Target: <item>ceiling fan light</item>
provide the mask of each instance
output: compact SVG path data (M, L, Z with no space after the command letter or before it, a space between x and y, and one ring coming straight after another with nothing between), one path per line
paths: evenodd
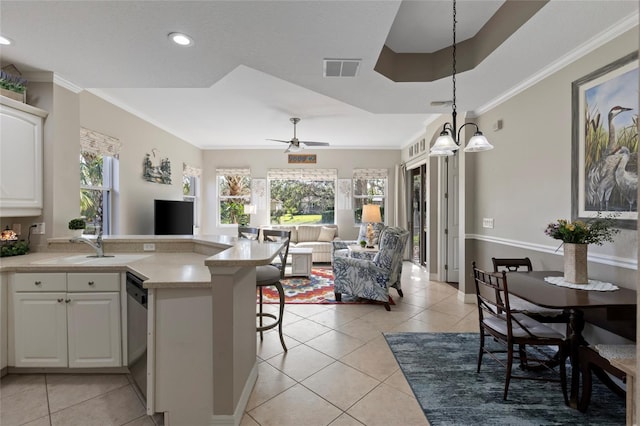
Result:
M455 151L459 149L459 146L455 142L448 132L443 131L437 139L433 145L430 150L431 152L442 151Z
M486 137L482 133L478 131L474 135L469 141L467 145L464 149L465 152L477 152L490 150L494 148L488 141Z
M297 145L291 144L288 149L287 151L290 152L299 152L304 148L300 145Z

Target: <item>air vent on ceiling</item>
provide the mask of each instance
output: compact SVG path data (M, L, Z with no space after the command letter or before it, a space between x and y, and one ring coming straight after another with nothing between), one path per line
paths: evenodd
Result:
M354 77L357 75L361 59L323 59L323 65L324 77Z

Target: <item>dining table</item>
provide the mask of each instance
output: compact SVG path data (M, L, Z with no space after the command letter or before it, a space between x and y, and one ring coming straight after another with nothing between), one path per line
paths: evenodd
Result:
M588 344L583 335L585 324L585 312L598 309L606 311L606 315L619 320L619 312L633 312L633 318L627 318L635 323L636 297L636 291L621 287L611 291L604 291L577 289L555 285L545 281L545 277L564 276L562 271L539 271L521 272L507 273L508 288L510 293L537 305L547 308L566 311L569 316L568 338L570 347L571 381L569 402L571 407L578 408L580 378L579 357L579 347Z

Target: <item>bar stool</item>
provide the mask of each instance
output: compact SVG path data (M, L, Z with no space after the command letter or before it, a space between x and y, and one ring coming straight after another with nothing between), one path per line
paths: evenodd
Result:
M282 321L284 312L285 300L284 290L280 281L284 276L289 247L290 231L272 230L262 230L263 236L265 242L284 242L283 246L278 255L280 262L279 264L263 265L256 267L256 283L259 293L259 310L256 316L259 322L256 329L260 334L261 342L263 339L263 332L273 328L278 327L279 336L284 352L288 351L285 343L282 330ZM277 289L279 296L279 315L263 312L263 287L273 286ZM239 238L246 238L254 233L257 228L242 228L238 227ZM264 321L264 317L273 319L275 321L265 325Z

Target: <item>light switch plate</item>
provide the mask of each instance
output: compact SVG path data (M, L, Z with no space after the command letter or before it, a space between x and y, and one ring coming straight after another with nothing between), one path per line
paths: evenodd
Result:
M155 251L156 249L155 244L153 243L146 243L144 244L143 245L143 251Z
M493 229L494 227L494 219L492 218L483 218L483 228L488 228Z

